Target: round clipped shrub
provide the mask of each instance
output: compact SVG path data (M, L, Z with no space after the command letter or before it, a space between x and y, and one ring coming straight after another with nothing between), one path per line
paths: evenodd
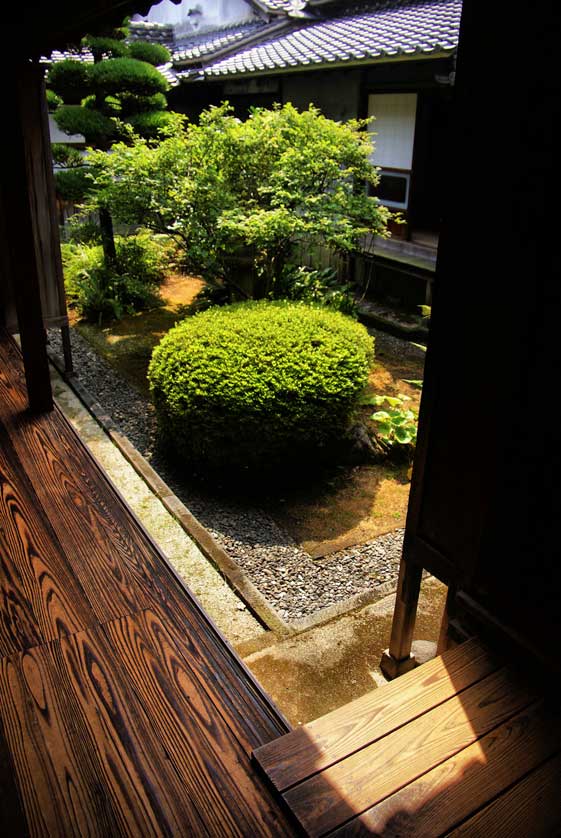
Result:
M168 49L162 45L158 44L141 41L137 41L130 44L129 49L130 56L138 60L140 60L155 66L162 65L170 61L171 55Z
M67 104L79 104L81 100L88 93L90 82L90 65L74 59L65 59L52 65L48 72L46 80L47 86L53 90Z
M80 134L85 137L86 142L99 146L107 145L115 135L116 130L114 122L110 118L99 112L77 105L63 105L57 109L54 115L54 120L60 129L70 135Z
M373 341L364 327L341 313L299 303L255 301L207 310L181 322L165 336L152 355L148 376L163 439L170 449L197 471L221 472L223 478L241 471L266 472L320 458L329 459L330 444L339 442L350 424L358 400L363 391L373 357Z
M108 59L92 66L90 70L90 77L96 90L106 95L124 91L147 96L157 93L165 93L169 86L166 80L156 68L144 62L131 58L122 57Z

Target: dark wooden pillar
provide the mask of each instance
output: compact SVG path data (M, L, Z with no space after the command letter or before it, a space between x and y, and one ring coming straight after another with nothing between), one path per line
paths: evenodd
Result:
M515 645L521 661L529 660L559 675L561 636L561 574L559 534L559 476L561 472L559 422L550 405L559 375L560 250L554 237L558 212L559 30L558 6L547 0L537 0L529 15L514 15L505 1L484 5L473 0L464 0L453 105L453 144L451 148L447 203L439 249L417 445L405 538L404 561L427 570L453 589L447 608L454 622L504 649ZM409 646L411 596L399 597L394 624L396 660ZM527 44L532 59L522 61L513 44Z
M34 171L34 154L49 154L49 139L46 135L43 108L43 68L35 63L22 61L3 67L4 87L4 106L7 119L3 140L4 154L1 178L2 193L5 260L8 272L7 279L16 309L23 356L30 409L35 412L51 411L53 404L40 293L41 249L38 239L38 216L42 213L50 214L50 207L38 199L39 191L32 175Z
M390 643L389 647L384 653L380 664L383 674L390 680L405 673L415 667L416 662L414 657L411 653L422 574L422 568L407 561L402 557L401 561Z

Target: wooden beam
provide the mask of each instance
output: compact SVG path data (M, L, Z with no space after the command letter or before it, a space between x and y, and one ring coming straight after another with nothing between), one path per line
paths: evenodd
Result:
M35 64L23 62L3 68L9 74L4 87L9 129L4 136L5 160L10 162L2 167L2 199L9 279L17 313L28 395L29 407L34 412L51 411L53 404L40 293L40 257L36 239L35 214L42 209L34 204L35 186L30 176L29 158L33 133L44 131L44 124L38 107L34 120L32 103L41 106L43 68ZM42 137L42 149L48 149L48 139Z

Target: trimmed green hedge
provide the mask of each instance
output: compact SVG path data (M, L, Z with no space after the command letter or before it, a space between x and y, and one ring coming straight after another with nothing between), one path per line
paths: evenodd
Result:
M83 134L87 143L99 146L104 146L116 135L115 123L108 117L97 111L77 105L63 105L57 109L53 116L58 127L68 134Z
M73 59L65 59L53 64L49 69L46 80L47 86L53 90L65 103L70 105L79 104L90 88L90 65Z
M129 50L130 57L140 60L155 66L162 65L170 61L171 55L168 49L162 45L141 41L130 43Z
M95 88L105 95L109 94L127 92L148 96L157 93L165 93L169 86L166 80L156 68L144 62L131 58L122 57L104 60L90 67L90 77Z
M266 472L319 458L329 459L330 447L346 432L366 383L373 358L373 341L364 327L343 314L299 303L258 301L211 309L185 320L169 332L154 351L148 375L163 438L179 457L195 468L210 472L222 471L223 476L241 471Z

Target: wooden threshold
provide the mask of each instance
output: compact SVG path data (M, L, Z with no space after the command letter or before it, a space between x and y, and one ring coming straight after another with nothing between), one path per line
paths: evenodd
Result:
M288 731L288 725L176 575L58 410L36 417L27 412L21 356L11 340L0 337L0 782L0 830L7 835L293 835L296 830L282 802L277 799L250 759L252 750Z
M559 710L473 638L374 692L255 750L254 756L307 835L437 836L451 834L478 836L499 834L512 836L557 835L561 826L561 811L553 789L560 788L561 724ZM518 818L500 816L510 809L525 812ZM527 804L533 790L537 791L533 805Z

